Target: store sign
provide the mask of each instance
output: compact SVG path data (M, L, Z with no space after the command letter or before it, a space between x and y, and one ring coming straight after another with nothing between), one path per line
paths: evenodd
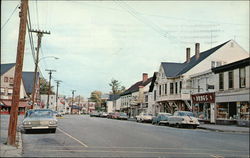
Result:
M206 93L202 94L195 94L191 95L192 101L194 104L199 103L214 103L215 101L215 94L213 93Z

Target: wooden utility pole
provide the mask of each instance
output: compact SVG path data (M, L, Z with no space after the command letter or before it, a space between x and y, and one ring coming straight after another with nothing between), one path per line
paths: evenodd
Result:
M11 107L9 123L8 134L8 138L7 142L9 145L16 146L16 132L18 117L18 108L20 96L20 88L22 76L23 60L24 56L25 42L26 31L27 15L28 4L28 0L21 0L21 10L19 13L20 18L19 33L17 51L16 61L15 70L14 81L13 90Z
M56 112L58 109L58 89L60 82L63 82L60 80L56 80L57 85L56 98Z
M56 70L50 70L46 69L45 71L49 71L49 85L48 92L47 105L47 109L49 109L49 99L51 88L51 78L52 72L56 72Z
M74 92L77 90L72 90L72 102L71 109L71 113L72 115L73 106L74 96Z
M34 103L36 101L35 98L37 78L37 71L39 59L39 51L41 44L41 39L44 33L45 34L50 34L50 32L37 30L33 30L29 31L32 32L37 33L38 39L36 51L37 52L36 57L35 67L35 71L33 83L32 99L32 102L31 109L33 109Z

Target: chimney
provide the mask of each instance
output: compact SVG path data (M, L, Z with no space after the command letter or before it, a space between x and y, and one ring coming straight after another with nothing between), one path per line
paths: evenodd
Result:
M147 81L148 77L148 74L146 73L141 74L143 75L142 78L143 76L142 80L143 82Z
M190 48L186 48L186 63L189 63L190 61Z
M199 59L200 55L200 43L195 43L195 56L196 60Z

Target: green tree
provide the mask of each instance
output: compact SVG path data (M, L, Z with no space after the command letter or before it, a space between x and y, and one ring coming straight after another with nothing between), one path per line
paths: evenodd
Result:
M39 78L40 82L40 94L47 94L48 92L49 86L49 82L45 79L43 78ZM51 94L55 94L53 90L53 86L51 86L50 93Z
M96 102L97 106L99 106L100 108L102 101L101 97L102 93L101 91L96 91L98 90L91 92L90 100L94 102Z
M109 85L111 88L111 93L114 94L120 94L125 91L125 87L123 86L121 86L121 84L118 80L114 79L111 79L111 83L110 81Z

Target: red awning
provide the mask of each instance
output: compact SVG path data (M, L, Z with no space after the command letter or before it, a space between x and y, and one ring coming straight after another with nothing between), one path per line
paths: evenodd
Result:
M27 101L19 101L19 107L26 107L30 106ZM11 106L11 102L13 101L9 100L1 100L2 103L6 106L12 107Z

